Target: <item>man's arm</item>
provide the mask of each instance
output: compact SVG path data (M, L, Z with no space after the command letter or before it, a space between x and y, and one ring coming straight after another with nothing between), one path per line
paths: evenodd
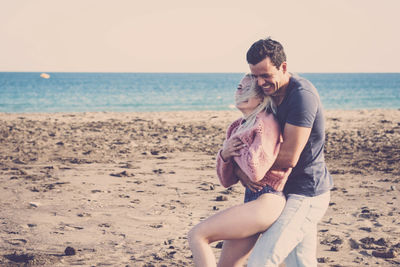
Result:
M309 138L311 132L311 128L303 127L296 126L288 123L286 123L284 129L283 138L283 142L281 145L280 150L273 166L274 169L279 168L291 168L295 167L304 148Z
M271 169L286 169L295 167L304 148L307 142L311 132L311 128L296 126L286 123L284 128L283 141L280 147L280 150L276 159ZM264 185L259 182L252 182L243 171L240 170L240 168L235 168L234 172L239 179L243 185L249 187L249 189L255 192L261 189Z

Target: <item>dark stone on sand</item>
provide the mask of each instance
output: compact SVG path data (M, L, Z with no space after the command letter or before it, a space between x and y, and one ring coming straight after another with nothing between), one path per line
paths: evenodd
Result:
M5 255L4 257L11 261L18 263L27 263L35 258L33 257L35 256L28 254L17 254L15 251L13 254Z
M374 243L375 239L374 241L374 238L368 237L367 237L360 239L360 241L361 243L369 245Z
M135 175L131 173L128 173L127 171L123 171L119 173L111 173L110 176L119 177L131 177Z
M330 173L333 174L343 174L346 172L343 170L331 170Z
M152 255L154 260L163 261L164 260L163 257L156 253L153 253Z
M339 247L337 246L332 246L330 249L330 251L339 251Z
M169 239L169 240L164 241L164 244L167 245L171 245L173 243L173 239Z
M376 245L383 246L387 247L388 245L388 241L383 238L381 238L379 239L374 242Z
M383 258L387 259L389 258L393 258L397 257L397 252L392 249L388 251L372 251L372 255L375 257Z
M360 247L359 243L355 240L351 238L349 241L350 247L353 249L359 249Z
M321 257L317 259L318 263L327 263L329 258L325 257Z
M217 196L216 199L216 201L227 201L228 200L227 196Z
M371 232L373 230L369 227L360 227L359 229L367 232Z
M16 160L13 160L13 163L17 164L21 164L26 165L26 163L18 159L14 159Z
M65 144L61 141L59 142L57 142L56 145L63 146Z
M165 173L164 170L160 169L155 169L154 168L153 173L157 174L161 174Z
M74 248L69 246L64 250L66 251L64 251L66 256L71 256L76 254L76 252Z
M220 241L220 243L219 241L215 247L216 248L221 249L223 245L223 241Z

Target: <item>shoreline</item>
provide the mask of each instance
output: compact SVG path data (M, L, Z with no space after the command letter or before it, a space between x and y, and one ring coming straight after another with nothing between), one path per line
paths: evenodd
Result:
M241 114L237 111L172 112L107 112L18 114L0 113L0 208L3 212L0 216L0 266L18 266L17 259L32 265L70 266L75 264L94 265L101 264L138 266L192 266L191 257L186 238L188 230L204 218L243 201L243 189L239 184L228 190L219 185L215 172L215 156L222 143L227 126ZM352 266L367 265L392 266L400 263L398 252L400 245L399 197L400 185L400 109L351 110L326 110L326 161L335 183L330 206L318 228L318 252L319 266ZM67 246L75 248L76 255L66 257L64 252ZM216 201L218 196L227 196L227 201ZM217 256L220 252L215 242L212 246Z

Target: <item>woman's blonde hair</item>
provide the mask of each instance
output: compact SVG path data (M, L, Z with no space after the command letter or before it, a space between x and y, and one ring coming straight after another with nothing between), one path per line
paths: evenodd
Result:
M267 112L276 114L276 108L270 96L264 95L263 91L257 86L256 80L251 74L247 74L242 78L242 82L245 79L250 79L250 88L243 88L240 90L245 90L240 94L235 94L235 100L236 104L246 101L252 97L258 97L262 100L258 106L248 115L244 117L244 122L240 126L236 132L240 132L245 130L251 127L255 124L257 114L261 112Z

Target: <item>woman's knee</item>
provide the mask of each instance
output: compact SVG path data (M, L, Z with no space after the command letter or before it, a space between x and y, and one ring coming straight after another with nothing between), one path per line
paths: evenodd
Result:
M198 242L200 241L209 243L208 240L207 236L203 229L202 223L200 223L193 227L188 233L188 239L189 243Z

